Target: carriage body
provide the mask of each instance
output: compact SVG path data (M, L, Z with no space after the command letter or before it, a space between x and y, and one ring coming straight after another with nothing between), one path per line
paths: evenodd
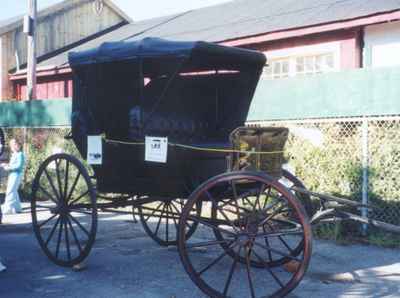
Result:
M87 156L88 136L102 136L102 165L92 165L96 180L91 179L85 166L74 156L62 153L50 156L40 165L32 185L31 204L33 229L41 247L50 260L59 265L69 267L80 263L87 257L94 243L97 229L97 211L130 213L137 210L145 232L161 246L176 245L184 268L194 283L209 297L284 297L298 285L306 271L311 257L312 243L311 225L338 220L352 220L372 225L390 232L400 233L400 227L355 215L343 210L343 205L357 209L372 207L348 199L309 191L300 180L282 168L283 157L282 150L288 135L288 128L243 127L254 91L265 63L265 55L253 51L228 47L202 42L175 42L149 38L140 41L107 43L96 49L69 55L74 77L74 87L72 117L72 138L84 160ZM169 143L166 163L145 161L145 136L167 137ZM311 196L320 198L320 210L314 213ZM122 211L117 208L130 206L131 210ZM198 248L205 249L208 255L199 252ZM113 193L108 198L102 193Z
M55 263L62 266L73 266L83 261L88 255L95 241L98 211L124 213L138 215L146 233L161 246L177 245L183 266L195 284L209 297L256 297L260 297L249 270L260 270L257 278L263 297L282 297L295 288L306 271L311 255L311 229L304 209L294 192L278 181L283 177L302 190L304 186L296 177L282 170L283 147L288 136L288 128L244 127L252 98L266 60L264 54L250 50L228 47L205 42L175 42L154 38L147 38L139 41L106 43L95 49L77 53L70 53L69 62L73 71L72 138L83 159L87 159L89 136L100 136L102 144L102 164L91 164L95 177L90 177L83 163L73 156L65 153L52 155L41 164L32 184L31 206L34 231L40 245L47 256ZM168 138L168 152L166 162L145 161L145 139L150 136ZM212 262L196 253L196 248L205 248L209 251ZM293 272L285 273L279 268L295 261ZM223 259L229 263L223 266L216 266ZM243 281L248 281L248 290L242 287ZM259 280L266 273L269 279ZM231 282L233 274L237 282Z
M220 153L186 149L178 146L169 146L167 163L158 163L145 161L145 149L143 145L129 145L128 143L143 143L146 136L167 137L170 143L205 148L231 148L229 133L235 128L243 125L246 119L252 97L265 61L264 55L254 51L226 47L203 42L173 42L160 39L148 38L140 41L128 42L107 43L95 50L70 54L70 63L74 72L74 88L72 118L72 127L73 139L83 158L87 156L87 135L103 135L105 140L116 140L121 142L103 141L103 164L93 166L99 191L107 192L132 193L143 195L155 195L169 197L186 197L202 182L211 177L226 171L226 153Z

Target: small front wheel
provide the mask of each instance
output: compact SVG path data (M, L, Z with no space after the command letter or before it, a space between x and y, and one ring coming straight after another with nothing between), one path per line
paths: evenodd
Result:
M41 165L34 179L32 187L31 206L33 229L40 246L49 259L58 265L67 267L75 265L83 261L88 255L95 240L97 225L96 193L86 169L79 160L74 157L67 154L55 154L46 159Z
M183 207L186 201L185 199L163 199L163 200L141 205L138 207L138 211L143 228L150 237L161 246L173 246L177 245L178 224ZM189 239L196 230L197 226L197 222L189 222L186 226L186 239ZM201 202L198 202L192 209L191 213L195 215L200 216L202 208Z

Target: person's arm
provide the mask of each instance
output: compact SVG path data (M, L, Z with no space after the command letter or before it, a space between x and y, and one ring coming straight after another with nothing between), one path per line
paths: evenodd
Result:
M12 172L17 171L21 171L23 167L24 159L23 161L23 156L22 152L18 152L20 153L14 155L12 159L11 157L10 163L5 167L8 171Z

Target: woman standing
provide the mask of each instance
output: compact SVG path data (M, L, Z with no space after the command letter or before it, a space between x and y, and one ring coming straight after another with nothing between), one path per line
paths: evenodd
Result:
M5 201L2 207L3 214L9 214L20 213L22 210L18 190L20 184L23 176L23 172L25 161L24 155L21 151L21 144L15 139L10 139L10 146L12 154L9 164L0 164L4 169L8 171L8 177L6 193Z

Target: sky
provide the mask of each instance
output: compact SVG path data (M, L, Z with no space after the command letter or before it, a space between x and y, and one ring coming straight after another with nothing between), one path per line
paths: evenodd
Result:
M111 0L135 21L166 15L172 14L188 10L217 4L230 1L228 0L143 0ZM6 19L19 15L25 14L27 12L28 0L0 0L1 5L0 14L0 21ZM44 8L62 1L60 0L37 0L38 5L38 9Z

